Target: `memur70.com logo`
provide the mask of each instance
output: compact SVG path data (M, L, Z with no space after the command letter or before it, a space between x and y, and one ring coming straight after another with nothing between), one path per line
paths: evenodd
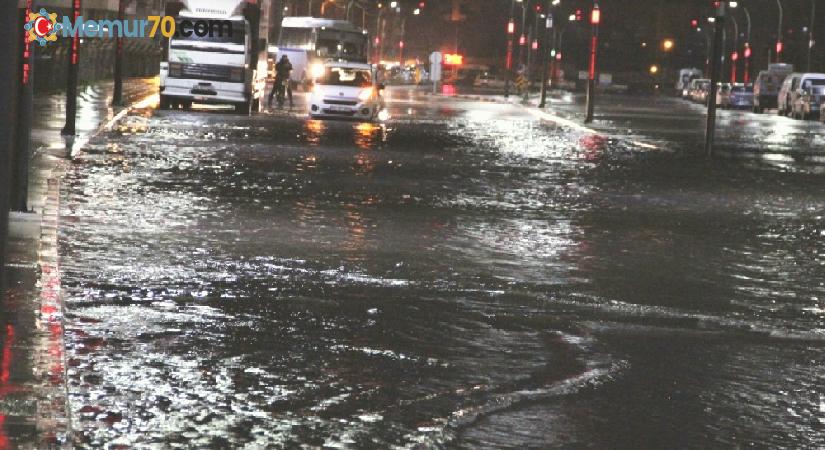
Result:
M148 16L144 19L120 20L116 19L86 20L79 15L73 24L69 16L65 16L59 21L56 13L50 13L43 9L38 12L30 13L24 28L28 33L30 41L36 41L43 47L49 42L56 41L58 37L100 38L107 37L118 37L135 38L154 37L159 33L166 38L183 37L231 37L233 33L232 21L226 20L182 20L178 22L171 16Z

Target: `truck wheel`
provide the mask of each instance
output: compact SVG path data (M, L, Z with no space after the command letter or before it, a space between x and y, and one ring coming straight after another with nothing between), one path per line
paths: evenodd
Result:
M170 104L168 96L160 94L159 106L159 110L167 110L170 108Z

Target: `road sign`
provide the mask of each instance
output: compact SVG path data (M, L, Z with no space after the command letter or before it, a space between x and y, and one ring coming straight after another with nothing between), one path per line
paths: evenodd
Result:
M436 82L441 80L442 76L442 54L439 52L432 52L429 58L430 66L430 77L431 81Z

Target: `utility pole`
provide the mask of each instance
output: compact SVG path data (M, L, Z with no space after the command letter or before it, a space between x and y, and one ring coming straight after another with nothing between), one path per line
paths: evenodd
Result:
M809 42L807 54L807 72L811 72L812 62L812 50L814 46L815 42L814 35L814 30L816 6L816 0L811 0L811 11L809 33Z
M743 80L746 85L750 82L750 60L752 51L750 47L751 31L751 17L749 11L747 7L743 6L743 11L745 15L747 22L746 41L744 47L743 53L744 59L744 71Z
M67 88L66 97L66 123L60 134L71 136L76 134L75 123L76 125L77 96L78 68L80 45L78 32L71 40L68 62ZM81 12L81 0L72 0L72 11L73 23L76 24Z
M599 8L598 1L594 1L594 5L591 14L592 35L591 40L590 58L586 100L586 116L584 122L589 123L593 121L594 111L596 80L595 82L598 42L599 27L601 16L601 12Z
M550 49L555 47L555 42L551 44L549 42L549 37L552 33L552 40L555 41L555 31L553 23L553 16L552 12L548 11L545 26L545 35L544 44L541 48L542 62L541 93L540 102L538 106L540 108L546 107L546 102L548 78L548 70L550 54Z
M505 81L505 98L509 98L510 84L512 76L513 50L513 38L515 30L514 16L515 0L511 0L511 4L510 17L507 26L507 49L505 65L506 70Z
M782 41L783 13L783 8L781 0L776 0L778 8L779 13L778 18L779 18L778 23L777 37L776 48L776 62L779 63L781 62L781 56L783 49L784 45Z
M112 103L112 106L123 106L122 89L123 75L122 71L123 61L123 36L119 33L116 37L114 71L113 70L114 83ZM125 16L125 11L126 5L129 0L119 0L118 13L118 19L123 23Z
M17 97L19 93L19 67L16 63L19 53L19 42L23 31L19 21L19 15L16 1L1 1L0 6L0 60L5 63L0 65L0 121L0 291L4 289L5 277L5 255L7 247L8 225L8 215L10 204L10 193L11 157L14 146L17 118Z
M20 41L21 46L18 52L20 56L19 63L20 70L18 87L19 91L19 112L15 140L13 183L11 193L11 208L16 211L27 212L30 151L31 141L31 126L33 114L33 70L31 46L28 33L26 31ZM22 17L18 16L20 20L20 31L27 21L32 7L32 0L26 0L26 7L23 11Z
M716 116L716 97L718 89L717 85L720 77L720 68L722 45L722 33L724 29L725 12L727 4L727 1L721 1L716 11L714 25L713 47L710 65L710 72L711 80L707 108L707 118L705 138L705 151L708 156L712 156L715 136Z

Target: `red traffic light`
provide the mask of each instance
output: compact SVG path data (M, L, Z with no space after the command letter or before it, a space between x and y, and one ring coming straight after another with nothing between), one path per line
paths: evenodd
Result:
M597 5L592 11L591 16L591 24L596 25L600 23L601 14L600 10Z
M512 20L508 22L507 27L507 34L511 34L510 35L514 34L515 29L515 25L513 21Z
M524 34L522 34L519 39L519 45L525 45L526 43L526 38Z
M426 5L424 1L420 1L422 2L419 2L418 7L421 9L425 8Z
M746 46L744 50L744 57L746 58L750 58L751 56L751 48L748 46Z
M737 61L739 59L739 55L738 52L734 51L731 56L732 61Z
M691 27L693 28L697 28L698 26L698 20L696 19L692 19L691 22Z
M782 53L784 47L782 42L780 41L779 40L776 44L776 53Z
M574 14L575 16L575 20L578 21L582 21L583 19L583 11L580 9L576 9Z
M555 58L560 61L561 59L562 61L562 54L561 52L557 52Z

